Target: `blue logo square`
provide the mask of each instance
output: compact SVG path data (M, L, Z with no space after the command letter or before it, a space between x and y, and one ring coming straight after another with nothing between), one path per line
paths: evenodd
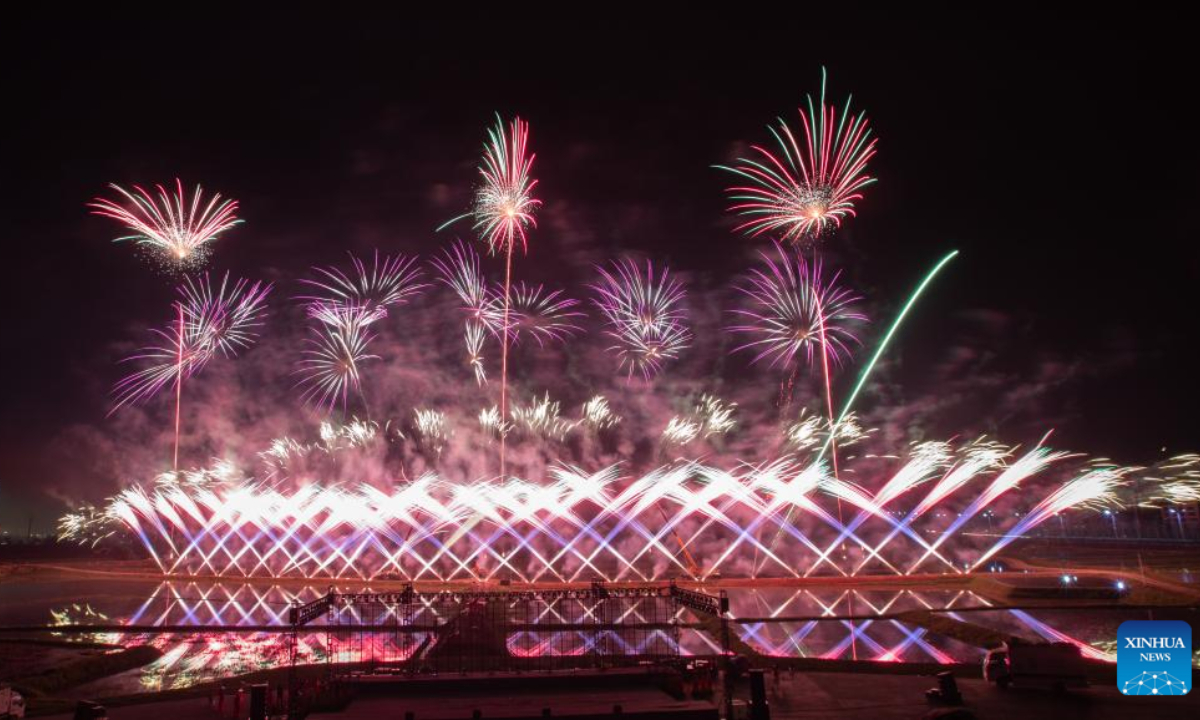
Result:
M1117 672L1117 686L1119 691L1128 695L1184 695L1191 691L1192 671L1191 625L1183 621L1139 621L1122 622L1118 631Z

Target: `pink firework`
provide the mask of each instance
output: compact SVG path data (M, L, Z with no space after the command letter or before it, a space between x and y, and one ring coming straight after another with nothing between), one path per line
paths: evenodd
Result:
M770 367L792 365L801 354L809 365L823 352L835 363L839 363L850 354L850 346L859 343L853 327L867 318L853 308L860 298L837 284L839 272L826 280L820 261L807 262L801 255L790 253L776 243L777 259L762 251L763 267L752 269L738 289L746 298L746 306L733 310L739 323L726 328L746 338L746 342L734 347L733 352L745 350L756 353L752 362L770 359Z
M88 204L94 214L111 218L125 225L131 234L120 237L115 241L131 241L152 251L170 265L183 268L201 266L207 258L211 245L219 235L241 222L236 215L238 204L235 200L222 200L219 193L204 201L202 188L197 186L190 200L186 198L181 180L176 179L173 194L161 184L156 186L156 195L135 184L130 192L115 184L110 186L122 196L124 203L98 197Z
M515 344L524 336L530 336L543 348L547 342L562 342L583 330L576 323L587 316L578 310L579 301L565 296L561 290L545 290L542 285L528 285L522 282L511 288L511 318L508 324L510 340Z
M196 281L188 277L178 289L180 300L178 304L182 323L153 331L160 344L144 348L124 362L148 362L146 367L120 380L114 388L114 405L110 413L127 404L140 402L153 397L167 385L174 384L199 372L216 356L233 357L254 343L265 314L265 300L273 286L241 279L230 285L228 273L215 288L206 274Z
M816 106L811 95L807 96L807 107L799 110L804 137L799 138L783 119L779 119L777 128L769 128L778 148L778 153L759 145L752 145L754 153L750 158L738 158L732 166L716 166L738 176L744 183L726 188L731 202L729 210L746 218L737 229L755 236L765 233L777 234L785 240L804 242L840 226L844 219L855 215L854 203L862 198L862 189L875 180L866 174L866 165L875 153L876 139L872 137L868 121L863 113L851 115L849 97L840 113L825 101L825 72L822 68L821 96Z
M453 291L458 298L466 322L479 324L498 336L503 322L503 299L490 289L481 269L480 257L471 247L461 242L456 242L451 248L443 251L444 257L435 257L432 261L442 283Z
M501 119L498 115L495 126L489 130L480 172L484 182L476 192L472 214L475 220L475 228L493 253L510 252L519 239L523 249L527 249L526 228L536 228L535 212L542 202L531 195L538 182L530 175L535 156L527 151L529 125L518 117L512 120L507 133Z
M345 408L351 391L361 393L361 366L371 360L378 360L379 356L368 353L368 347L375 337L369 326L375 320L360 308L314 305L309 308L310 317L318 321L294 373L301 377L296 386L303 387L302 398L317 407L331 410L338 404Z

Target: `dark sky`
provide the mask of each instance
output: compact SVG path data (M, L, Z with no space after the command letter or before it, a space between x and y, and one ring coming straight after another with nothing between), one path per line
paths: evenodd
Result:
M1134 463L1198 448L1192 342L1200 254L1180 218L1195 198L1195 183L1173 185L1146 158L1182 169L1167 128L1171 97L1157 95L1146 83L1163 79L1118 24L1070 17L977 17L978 7L953 15L879 17L848 5L826 18L802 15L654 19L632 14L594 19L576 10L560 19L538 13L526 23L472 16L436 20L401 14L346 18L292 14L257 18L207 5L188 18L10 16L3 31L3 134L4 339L0 455L0 524L8 528L28 511L51 517L39 488L77 462L55 439L68 425L102 425L121 344L161 320L172 284L111 239L116 228L83 206L110 182L196 181L240 199L246 224L219 243L213 267L276 280L372 247L427 253L445 242L431 229L466 205L483 131L495 111L530 119L544 209L537 244L525 264L552 278L616 250L638 250L717 283L743 266L747 240L731 233L715 163L729 160L738 143L765 140L764 126L778 114L795 120L795 108L828 67L831 94L867 110L881 143L860 215L826 245L864 294L877 298L901 297L937 257L953 247L963 251L903 337L904 377L931 393L948 337L964 343L964 318L993 317L1004 329L969 340L998 355L1007 376L1034 379L1048 364L1075 368L1069 383L1040 401L1063 409L1065 445Z

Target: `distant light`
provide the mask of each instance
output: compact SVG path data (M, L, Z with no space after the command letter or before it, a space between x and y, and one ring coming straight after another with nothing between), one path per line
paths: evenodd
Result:
M1116 588L1121 591L1125 590L1126 589L1126 585L1124 581L1120 580L1119 579L1116 583Z
M1065 574L1061 576L1061 580L1063 584L1070 584L1072 581L1072 576Z

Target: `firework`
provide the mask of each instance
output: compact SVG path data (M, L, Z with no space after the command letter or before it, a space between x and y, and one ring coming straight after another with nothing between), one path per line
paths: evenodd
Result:
M187 470L176 470L160 473L154 480L156 487L161 489L172 488L189 488L194 489L207 488L217 485L229 485L248 482L249 478L232 461L225 459L217 459L210 467Z
M689 443L700 435L702 428L701 424L687 418L673 416L669 421L661 436L663 443L681 445Z
M368 361L381 359L368 352L368 347L375 337L369 326L373 320L356 308L321 306L315 315L323 320L313 329L302 358L297 364L295 374L301 376L296 387L304 387L301 398L315 406L332 410L339 402L345 409L350 391L361 393L361 366Z
M724 435L737 424L732 415L737 407L736 403L726 403L720 399L704 393L695 403L690 413L684 416L673 416L661 436L663 443L671 445L681 445L686 444L702 436L708 438L714 435Z
M479 424L484 433L494 438L499 438L505 436L512 430L512 424L504 420L496 406L492 406L480 410L478 417Z
M508 414L507 391L509 331L510 323L512 257L518 238L524 251L528 250L527 229L536 227L535 212L542 202L532 196L538 182L530 176L535 156L527 151L529 127L518 117L513 119L507 132L501 118L497 114L495 126L489 130L480 171L483 181L476 193L471 215L475 219L474 227L493 254L503 252L505 256L501 333L501 387L500 410L502 418ZM503 475L505 460L505 441L501 435L500 452L500 467ZM441 226L440 230L461 218L455 218Z
M582 407L582 417L581 422L596 431L612 428L621 422L622 418L611 411L607 399L601 395L597 395L588 400Z
M443 251L444 257L435 257L432 262L439 276L439 280L457 296L466 321L480 324L494 334L499 335L503 320L503 300L492 291L483 275L479 256L470 246L456 241L451 248Z
M523 335L531 336L543 348L546 342L562 342L583 330L576 322L587 316L575 309L579 305L578 301L564 296L561 290L547 291L540 285L527 285L522 282L511 289L511 316L508 325L512 343L518 342Z
M716 434L726 434L737 424L733 419L733 413L737 406L735 403L728 404L718 398L708 395L702 395L694 411L694 415L700 419L706 437Z
M810 365L821 351L835 363L841 363L850 353L850 347L859 342L854 330L855 324L867 319L853 307L860 298L837 284L839 272L826 280L819 261L809 262L797 254L789 254L782 246L775 244L777 259L762 251L763 267L752 269L738 289L746 297L746 306L733 310L739 323L726 328L747 338L744 343L733 348L732 352L747 350L755 354L751 363L769 359L771 367L790 367L800 356Z
M1118 505L1117 493L1130 469L1108 467L1091 470L1076 478L1065 483L1041 501L972 564L972 569L980 566L1009 544L1051 517L1073 508L1093 508Z
M318 313L332 311L336 314L353 312L362 315L364 324L386 318L390 306L406 303L429 286L420 282L421 270L416 264L415 258L380 256L377 249L371 267L351 253L352 276L334 266L313 268L316 278L300 280L313 289L313 295L301 297Z
M123 362L145 363L146 367L120 380L114 387L114 403L109 415L127 404L147 401L168 385L181 382L199 372L216 356L233 357L253 343L265 316L265 301L273 286L240 279L231 285L227 273L216 288L206 273L198 281L188 277L178 289L180 299L177 306L182 321L173 327L151 331L161 343L144 348Z
M1131 471L1134 479L1122 487L1122 496L1119 504L1145 507L1158 507L1191 503L1200 500L1200 454L1186 454L1172 457L1145 468L1136 468Z
M480 268L480 259L473 249L459 241L444 252L444 257L435 257L432 261L442 283L453 291L458 298L461 311L465 314L464 335L468 364L472 369L478 385L483 386L487 381L486 370L483 364L483 351L488 333L499 336L503 321L503 301L491 292Z
M956 535L965 519L942 532L933 545L894 509L900 496L919 495L912 507L940 508L950 492L962 494L979 478L982 488L959 518L975 513L1001 493L1035 476L1061 455L1038 449L1000 468L1008 449L979 441L957 449L936 442L914 445L877 491L827 475L824 464L787 458L761 466L739 464L731 471L694 462L675 463L632 478L622 478L614 465L593 474L557 466L536 482L513 478L449 482L431 474L382 486L314 483L286 492L245 478L235 470L218 471L229 481L159 484L148 490L132 485L101 511L134 531L166 572L200 572L222 576L374 577L394 573L410 579L481 580L510 576L531 582L543 577L566 580L595 577L613 581L655 579L678 573L707 578L733 563L762 577L802 577L826 568L835 575L853 574L832 552L847 540L876 564L875 572L904 574L900 567L922 553L957 573L963 569L937 551L953 535L965 544L954 546L955 557L989 557L1048 517L1109 500L1124 470L1094 469L1044 495L1031 486L1024 489L1033 510L1012 520L994 549L971 550L975 537ZM450 432L443 413L418 409L414 423L423 443L433 451L445 444ZM758 538L763 529L777 527L790 539L777 553ZM845 524L830 509L834 497L857 507L862 515ZM739 547L766 559L764 567L756 570ZM327 435L361 437L363 432L331 429ZM688 420L693 439L704 431L700 424ZM554 419L546 400L541 417Z
M414 412L415 426L423 444L429 449L436 453L440 454L449 436L449 427L445 413L436 410L417 408Z
M556 401L551 400L547 394L540 400L535 400L528 405L514 405L510 414L513 426L520 428L532 435L555 440L562 440L578 423L567 420L561 417L560 404Z
M601 281L592 286L598 296L592 300L606 318L606 333L615 343L608 349L619 357L619 367L627 368L630 375L636 370L648 379L658 372L665 361L678 357L691 343L691 336L685 325L686 315L682 307L685 295L681 284L669 275L669 270L665 268L657 276L653 265L647 260L644 274L632 260L613 262L612 270L597 266Z
M209 253L211 245L221 234L241 222L236 216L238 202L231 200L222 201L219 193L204 202L202 188L198 185L190 200L186 200L182 180L176 179L174 195L164 185L156 185L157 196L134 184L132 192L114 184L109 186L121 195L123 203L103 198L96 198L89 204L94 214L111 218L125 225L131 234L117 238L116 241L131 241L161 257L168 264L178 267L195 267L203 264Z
M111 504L103 509L90 504L85 504L75 511L64 514L59 520L57 536L59 540L85 545L95 548L99 543L111 537L121 529L120 519L113 513Z
M468 364L473 370L477 385L481 386L487 383L486 370L483 363L483 348L486 338L485 325L474 321L466 321L464 328L465 343L468 359Z
M799 138L782 118L778 120L778 128L769 128L779 152L757 145L751 146L754 153L750 158L738 158L732 166L716 166L737 176L740 184L726 188L731 202L729 210L746 218L736 229L754 236L769 233L794 242L810 240L840 225L844 220L855 215L855 203L862 198L862 189L875 180L866 174L866 165L874 154L876 144L864 114L851 115L848 97L839 117L834 106L825 104L825 72L823 68L820 98L815 106L813 96L807 95L807 107L799 110L804 138Z
M527 229L536 227L535 212L542 202L532 196L537 183L530 175L535 156L527 151L529 129L527 123L518 118L513 119L507 131L501 118L497 116L495 125L489 130L480 172L483 182L476 192L472 212L475 228L493 253L509 252L519 239L523 248L527 247Z

